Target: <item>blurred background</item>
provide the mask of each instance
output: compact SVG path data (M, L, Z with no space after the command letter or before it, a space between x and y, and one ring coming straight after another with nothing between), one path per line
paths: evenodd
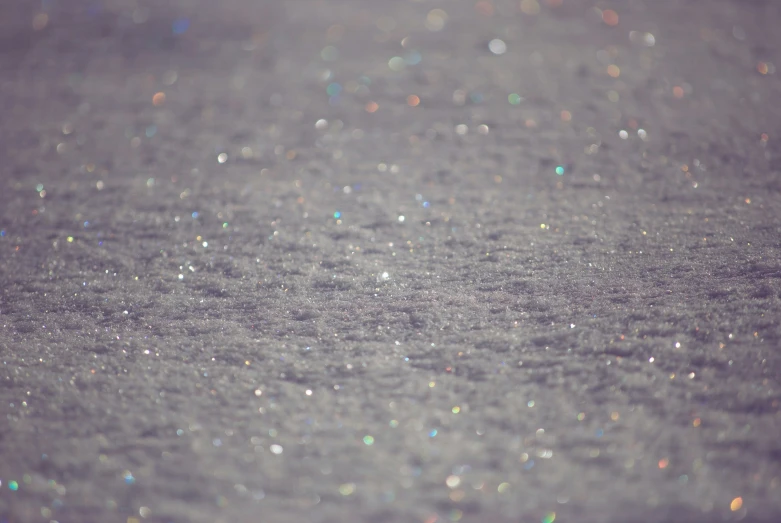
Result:
M42 0L0 0L0 521L421 522L775 521L779 508L779 435L781 159L778 146L781 2L769 0Z

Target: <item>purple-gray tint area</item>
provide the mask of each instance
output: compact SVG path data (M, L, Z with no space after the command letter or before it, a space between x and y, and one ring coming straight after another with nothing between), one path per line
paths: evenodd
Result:
M4 0L0 14L0 522L333 522L420 523L775 522L781 515L781 88L781 3L770 1L421 0L168 1Z

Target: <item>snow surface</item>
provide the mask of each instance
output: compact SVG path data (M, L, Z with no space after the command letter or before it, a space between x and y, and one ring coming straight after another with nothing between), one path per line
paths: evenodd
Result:
M286 2L74 1L38 3L9 0L0 14L0 522L537 522L649 522L776 521L781 513L781 260L781 177L779 84L781 3L755 0L529 2L302 0ZM619 14L615 27L601 21L599 8ZM495 38L507 46L500 56L488 49Z

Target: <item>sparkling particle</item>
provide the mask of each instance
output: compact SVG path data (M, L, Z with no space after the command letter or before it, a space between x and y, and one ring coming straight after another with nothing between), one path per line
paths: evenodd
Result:
M269 449L273 454L278 455L282 454L283 450L283 446L276 444L272 444L269 448Z
M607 9L602 12L602 18L603 22L609 26L614 26L618 25L619 17L617 13L613 10Z
M438 430L436 429L432 429L429 433L429 437L432 438L433 438L438 435Z
M420 99L418 96L414 95L409 95L407 98L407 104L412 107L417 107L420 103Z
M165 102L166 98L166 96L164 92L158 92L153 95L152 102L154 106L160 106Z
M522 98L521 96L516 93L511 93L508 97L508 102L512 105L519 105L523 99Z
M440 9L432 9L427 15L425 23L425 27L430 31L435 32L441 31L445 26L448 19L448 15L444 10Z
M47 26L49 19L48 14L44 13L39 13L34 16L32 23L32 26L35 31L39 31L43 29Z
M15 491L17 491L19 487L18 483L16 481L12 480L8 482L8 485L10 490Z
M451 410L451 411L453 414L457 414L460 413L461 409L459 406L454 406Z
M742 497L736 497L731 501L730 506L731 511L735 512L741 509L743 505L743 501Z
M552 523L556 520L556 516L555 512L549 512L541 519L542 523Z
M127 485L131 485L135 483L135 479L133 475L128 471L126 471L123 476L124 481Z
M315 124L315 128L318 130L322 130L327 129L328 125L328 121L324 119L319 119Z
M539 14L540 10L540 6L538 0L522 0L520 4L520 8L523 13L527 15L535 15Z
M335 211L333 215L333 216L335 219L339 219L342 215L342 213L338 211Z
M217 159L218 163L223 164L227 162L228 157L226 153L219 153Z
M391 70L396 71L400 71L406 67L407 63L403 58L398 56L393 56L388 62L388 66Z
M348 496L354 493L356 489L356 485L353 483L346 483L339 486L339 490L340 494L344 496Z
M556 174L560 176L564 175L565 171L565 170L564 166L560 165L555 168L555 170Z
M492 53L496 55L500 55L504 54L507 50L507 45L503 40L499 39L492 39L488 45L489 49Z
M459 89L459 90L454 91L452 96L452 100L455 105L457 105L461 106L465 104L466 100L467 93L464 91Z
M369 446L373 445L375 440L374 439L371 435L367 435L363 437L363 441L365 445Z
M494 13L494 8L492 4L489 0L480 0L475 6L476 11L480 14L484 16L491 17Z
M190 25L190 20L187 18L177 18L172 24L172 33L175 35L180 35L186 32Z
M167 86L171 86L177 81L178 77L178 73L173 70L169 70L164 73L162 79L162 83Z
M627 131L622 129L622 130L619 131L619 137L624 140L628 139L628 135L629 136Z
M446 478L446 484L449 488L453 489L458 487L460 485L461 481L460 477L456 475L451 475Z

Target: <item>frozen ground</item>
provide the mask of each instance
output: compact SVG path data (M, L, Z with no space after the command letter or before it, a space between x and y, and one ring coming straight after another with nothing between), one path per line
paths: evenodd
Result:
M779 85L781 4L768 0L610 1L466 1L295 0L287 2L65 1L28 2L9 0L0 11L0 522L548 522L777 521L781 508L781 174Z

